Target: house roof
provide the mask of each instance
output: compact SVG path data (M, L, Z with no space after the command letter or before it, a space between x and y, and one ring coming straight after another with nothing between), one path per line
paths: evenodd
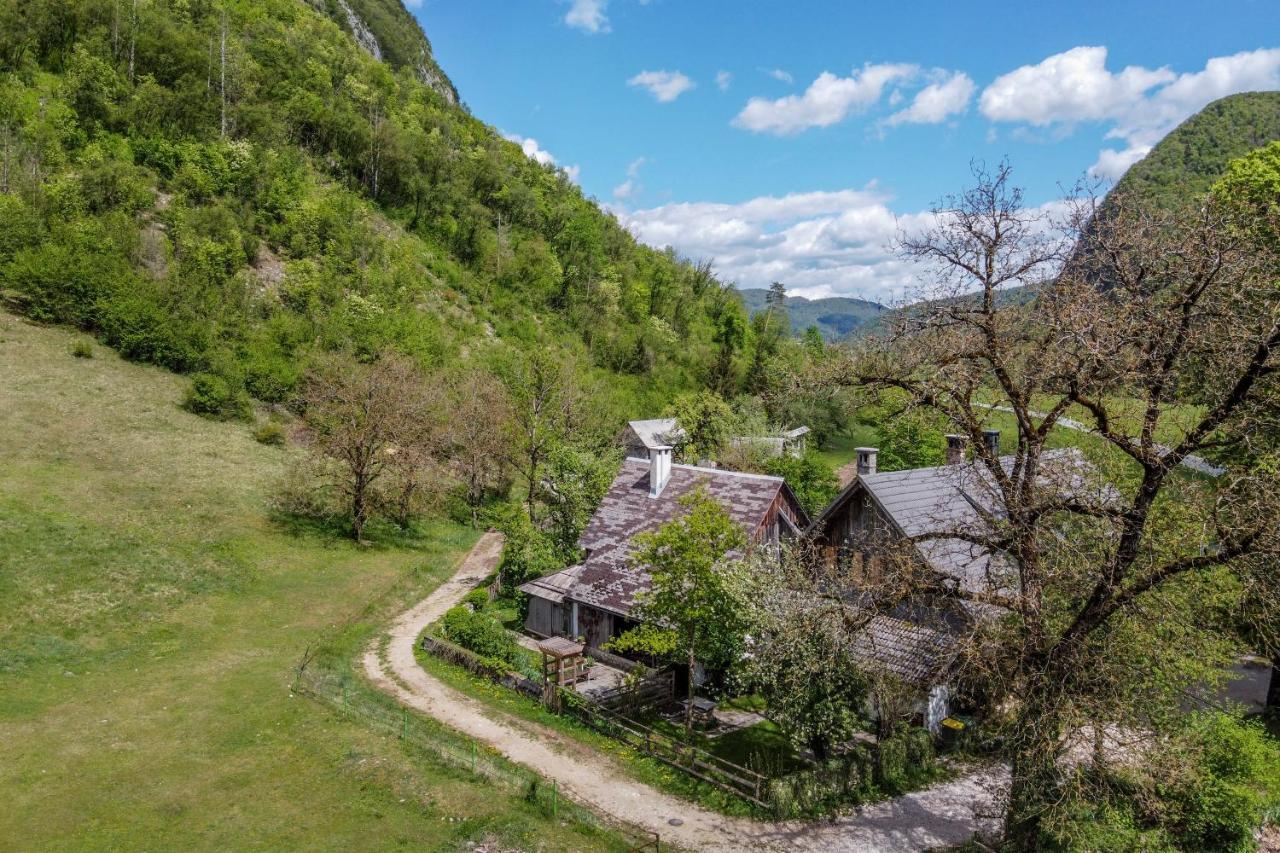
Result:
M813 524L817 529L860 491L869 494L904 537L916 537L932 533L960 532L981 533L987 529L987 518L999 518L1003 513L1002 501L990 471L978 462L859 475ZM917 542L917 550L935 572L956 578L969 589L991 588L991 581L1014 566L1004 554L991 554L981 547L956 538L944 537ZM1048 451L1042 455L1040 481L1064 495L1084 498L1087 491L1097 492L1088 479L1089 464L1077 448ZM1001 463L1008 471L1013 467L1013 457L1002 457ZM1105 491L1091 497L1106 499Z
M684 430L679 427L675 418L663 418L661 419L638 420L629 422L629 429L647 449L654 449L671 446L684 436Z
M942 627L932 627L915 620L894 615L876 614L856 636L853 642L853 655L867 668L885 671L911 684L928 685L938 679L958 654L958 637L954 632Z
M582 571L582 565L577 565L530 581L520 586L520 591L558 604L562 602L565 596L575 585Z
M750 536L754 535L781 494L792 506L804 526L808 519L781 478L678 464L672 465L669 480L658 498L649 497L650 464L646 460L626 459L578 542L588 555L582 564L544 579L556 590L570 579L557 577L574 571L578 574L560 596L626 616L634 605L636 594L647 589L651 581L648 572L630 564L631 543L636 535L651 531L687 512L679 499L702 486ZM542 590L528 592L546 597Z

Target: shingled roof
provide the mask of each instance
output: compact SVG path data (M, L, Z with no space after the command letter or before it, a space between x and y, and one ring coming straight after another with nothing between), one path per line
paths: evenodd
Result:
M978 462L859 475L813 524L816 529L860 490L868 493L904 538L951 531L981 533L987 529L987 518L998 518L1005 512L990 471ZM990 588L989 580L1014 568L1007 555L991 553L962 539L942 537L918 542L916 548L931 568L973 590ZM1045 452L1041 458L1041 483L1066 496L1083 497L1091 488L1087 473L1090 466L1078 449L1072 448ZM1012 467L1014 457L1001 457L1006 470ZM1094 494L1087 497L1106 500L1105 494Z
M702 486L742 527L749 540L756 538L775 501L781 498L790 503L804 527L808 520L781 478L685 465L672 465L669 480L658 497L650 497L650 464L646 460L626 459L578 542L588 555L582 564L523 586L527 593L544 596L552 590L534 589L534 584L552 588L565 598L626 616L630 613L638 593L647 589L651 581L648 572L630 564L631 542L639 534L652 531L687 512L680 499Z

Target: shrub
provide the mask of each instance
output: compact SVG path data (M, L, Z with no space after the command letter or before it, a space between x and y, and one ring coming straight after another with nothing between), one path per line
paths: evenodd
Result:
M117 294L101 304L100 325L104 342L118 350L124 358L157 364L179 372L202 369L207 363L210 335L206 325L183 313L173 311L153 286L143 285L137 289Z
M205 372L197 374L193 377L182 406L192 413L207 417L225 420L246 418L250 412L248 400L242 389L236 387L224 377L217 374Z
M464 603L470 605L473 609L478 611L484 608L490 601L487 589L480 588L471 591L464 599Z
M881 741L878 746L876 767L877 783L888 791L900 790L906 786L907 780L908 754L905 739L899 735Z
M517 660L516 643L499 622L491 616L473 611L465 605L458 605L446 612L441 623L441 630L446 639L483 657L497 659L511 663Z
M254 439L261 443L272 446L283 446L286 442L286 431L280 422L273 420L268 420L257 427L253 433Z
M81 338L75 341L71 348L71 352L74 357L84 359L91 359L94 355L92 344L86 339Z

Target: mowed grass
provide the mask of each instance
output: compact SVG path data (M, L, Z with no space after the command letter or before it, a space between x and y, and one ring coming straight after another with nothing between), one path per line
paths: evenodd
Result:
M487 783L410 745L290 691L294 666L307 646L338 635L337 647L353 655L388 615L446 578L476 537L470 530L441 521L393 543L365 549L326 535L293 533L269 519L268 499L290 452L255 443L246 425L209 423L179 409L184 380L160 370L126 363L97 345L92 360L72 357L73 332L37 327L0 312L0 798L0 849L464 849L474 841L527 849L614 849L623 841L561 815L555 820L516 792Z

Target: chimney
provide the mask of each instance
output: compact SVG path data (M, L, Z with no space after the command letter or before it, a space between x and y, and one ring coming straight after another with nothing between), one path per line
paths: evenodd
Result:
M946 453L946 465L956 465L964 462L966 453L966 437L958 434L949 434L945 436L947 444Z
M856 458L857 462L856 469L859 476L875 474L877 470L878 449L873 447L858 447L856 450Z
M999 458L1000 446L1001 431L996 429L988 429L983 431L983 442L987 450L992 457Z
M649 448L650 472L650 498L658 498L664 489L670 477L672 461L672 446L657 446Z

